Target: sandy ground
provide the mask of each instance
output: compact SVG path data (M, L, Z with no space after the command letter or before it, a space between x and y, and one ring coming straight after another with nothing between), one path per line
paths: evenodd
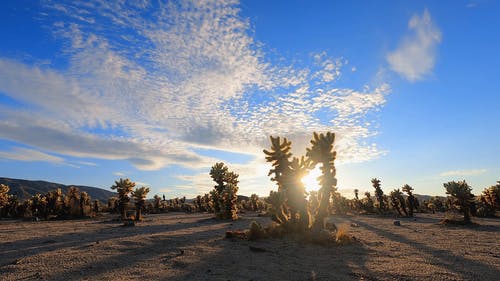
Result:
M393 219L374 216L345 216L333 218L337 223L350 226L348 231L360 241L349 245L329 247L306 244L286 239L282 240L246 241L224 239L225 230L246 228L253 219L266 223L270 219L247 213L237 222L216 221L208 214L169 213L156 215L147 215L144 221L133 227L122 227L108 216L95 219L68 221L29 222L0 220L0 280L500 280L500 219L478 219L479 226L470 228L460 227L446 227L437 224L442 215L417 214L417 220L401 219L401 226L393 226Z

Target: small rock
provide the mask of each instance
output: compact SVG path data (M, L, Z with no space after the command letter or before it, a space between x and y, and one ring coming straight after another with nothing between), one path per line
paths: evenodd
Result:
M393 224L396 226L401 226L401 222L399 220L395 220L394 222L393 220Z
M358 227L360 226L356 223L351 223L351 225L349 226L354 227Z

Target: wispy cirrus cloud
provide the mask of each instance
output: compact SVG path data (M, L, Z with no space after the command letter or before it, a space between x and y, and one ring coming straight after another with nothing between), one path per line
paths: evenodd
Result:
M427 75L431 73L436 61L437 46L441 42L442 36L441 32L432 20L428 10L424 10L422 15L414 14L408 23L408 28L410 33L403 38L397 49L387 54L386 58L391 69L409 81L415 81L423 79Z
M458 177L463 176L478 176L483 174L487 172L489 170L485 169L465 169L463 170L457 170L447 171L440 173L440 176L443 177L449 177L454 176Z
M295 149L302 154L313 131L333 131L337 133L339 160L345 162L367 161L384 153L369 139L377 133L373 126L376 122L370 114L383 106L391 87L384 83L359 89L335 86L345 67L351 72L347 59L330 57L326 52L313 54L300 66L270 60L261 44L254 40L248 19L241 16L238 0L207 1L131 2L94 0L90 1L47 1L41 21L64 46L54 56L66 59L67 65L61 67L46 63L42 65L0 56L0 92L22 104L14 109L5 104L0 112L0 138L11 140L45 151L69 156L128 161L140 170L155 170L175 163L191 168L208 167L218 160L194 153L196 147L217 149L254 154L259 159L263 147L268 147L268 135L284 135L293 140ZM418 31L427 20L425 15L411 24ZM256 171L238 166L243 178Z
M58 164L64 164L65 162L63 158L45 153L32 149L19 147L15 147L8 151L0 151L0 159L8 159L22 161L26 161L30 162L35 161L48 162Z

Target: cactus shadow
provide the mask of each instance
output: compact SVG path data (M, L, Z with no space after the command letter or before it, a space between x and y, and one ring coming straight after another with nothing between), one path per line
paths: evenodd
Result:
M493 280L500 275L500 271L498 267L494 267L476 260L470 259L447 250L435 248L421 242L416 241L399 234L393 233L387 230L383 229L353 218L348 218L347 220L360 226L380 236L400 243L404 243L415 249L421 256L425 256L432 260L433 264L439 267L446 269L455 273L465 280L484 280L489 279ZM498 233L498 227L494 227Z

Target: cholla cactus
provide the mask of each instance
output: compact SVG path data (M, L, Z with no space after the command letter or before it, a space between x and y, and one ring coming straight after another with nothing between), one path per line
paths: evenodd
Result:
M136 215L135 219L138 221L142 220L142 209L144 206L146 197L150 190L148 187L140 187L131 192L132 197L134 198L136 209Z
M238 218L237 212L238 212L237 206L237 202L238 180L239 175L233 172L229 172L228 167L222 163L217 163L211 168L210 175L217 184L211 192L212 200L216 217L220 219L232 219L234 220Z
M100 201L98 200L94 200L93 204L92 209L95 215L97 215L100 211L101 209L100 205Z
M332 193L331 209L334 214L339 214L346 215L349 208L349 200L343 196L338 192L337 192Z
M375 190L375 196L377 199L379 213L383 213L386 209L383 190L381 189L380 180L375 178L374 177L371 181L373 186Z
M408 215L411 217L413 217L413 211L418 208L416 207L418 206L417 201L415 197L412 192L413 190L413 188L407 184L406 184L402 187L402 191L407 193L408 197L407 196L408 208Z
M311 141L312 147L307 149L306 155L311 162L311 165L321 164L322 177L319 178L321 187L319 191L319 196L320 204L315 217L314 228L317 230L322 229L324 225L324 220L328 214L328 208L330 201L331 194L336 191L337 179L335 178L336 172L334 161L336 157L336 153L333 149L333 145L335 140L335 134L330 132L323 134L319 134L314 131L313 138Z
M80 197L80 205L81 217L84 217L90 214L90 210L91 198L88 194L87 192L81 192Z
M109 197L107 203L108 212L112 213L116 213L118 210L118 198L114 197Z
M353 200L353 209L357 212L361 211L362 205L362 204L359 198L359 189L354 189L354 194L355 196Z
M278 186L278 191L282 190L284 181L281 180L281 177L288 172L290 162L289 158L292 156L291 149L291 141L288 141L287 138L284 138L282 143L280 137L273 138L275 137L270 136L271 144L271 150L262 150L266 155L265 160L272 163L272 168L269 172L269 176L274 174L274 177L271 178L271 180L276 182Z
M7 185L1 184L0 185L0 217L6 217L7 215L7 209L9 201L9 195L8 193L10 189Z
M286 203L285 193L282 191L273 191L271 190L269 195L267 199L270 205L268 212L271 216L271 219L282 225L285 225L289 220L288 212L285 209L285 201Z
M67 214L71 217L77 217L81 215L80 204L80 193L79 189L73 186L72 186L68 189L66 197L65 198L65 207Z
M59 188L55 190L53 190L48 192L46 196L48 202L48 206L49 212L53 215L58 216L63 215L63 209L64 205L63 196L62 190Z
M446 194L448 194L451 196L450 203L461 212L463 213L464 217L464 223L471 223L471 209L474 202L474 196L471 192L472 189L464 180L456 182L454 181L443 184L446 190Z
M207 193L206 195L205 193L202 199L202 204L205 211L210 212L214 212L213 201L212 202L210 194Z
M156 195L152 198L154 199L153 208L154 212L156 213L160 213L161 201L161 197L157 195Z
M249 201L250 207L252 211L258 211L259 209L258 203L259 201L259 196L256 194L251 194Z
M396 210L399 215L402 216L404 211L406 217L408 214L406 210L406 206L404 198L402 192L398 189L394 189L394 190L390 192L390 196L391 204L394 210Z
M267 161L272 163L272 168L268 174L274 176L270 179L278 184L278 191L271 193L269 200L271 203L271 207L268 211L271 213L273 218L288 229L304 230L310 227L312 219L307 206L306 193L304 185L300 179L307 174L311 162L303 157L299 158L294 157L290 162L291 152L291 142L284 138L282 142L280 137L271 137L271 150L264 150Z
M497 184L488 188L483 191L483 193L485 204L487 204L492 211L493 215L495 212L500 210L500 181L497 181Z
M365 211L365 212L369 213L373 213L374 211L374 203L371 196L370 192L366 192L364 193L365 197L362 203L363 203L363 207Z
M35 194L35 195L31 197L32 206L31 204L32 211L32 215L36 217L40 217L47 218L48 214L47 205L47 200L45 196L40 194Z
M115 181L115 184L110 188L114 190L116 189L118 193L118 200L119 204L118 206L121 214L121 218L124 220L127 219L127 209L128 203L130 200L129 194L130 194L135 186L135 183L131 181L127 178L128 179L123 179L121 177L119 181Z

